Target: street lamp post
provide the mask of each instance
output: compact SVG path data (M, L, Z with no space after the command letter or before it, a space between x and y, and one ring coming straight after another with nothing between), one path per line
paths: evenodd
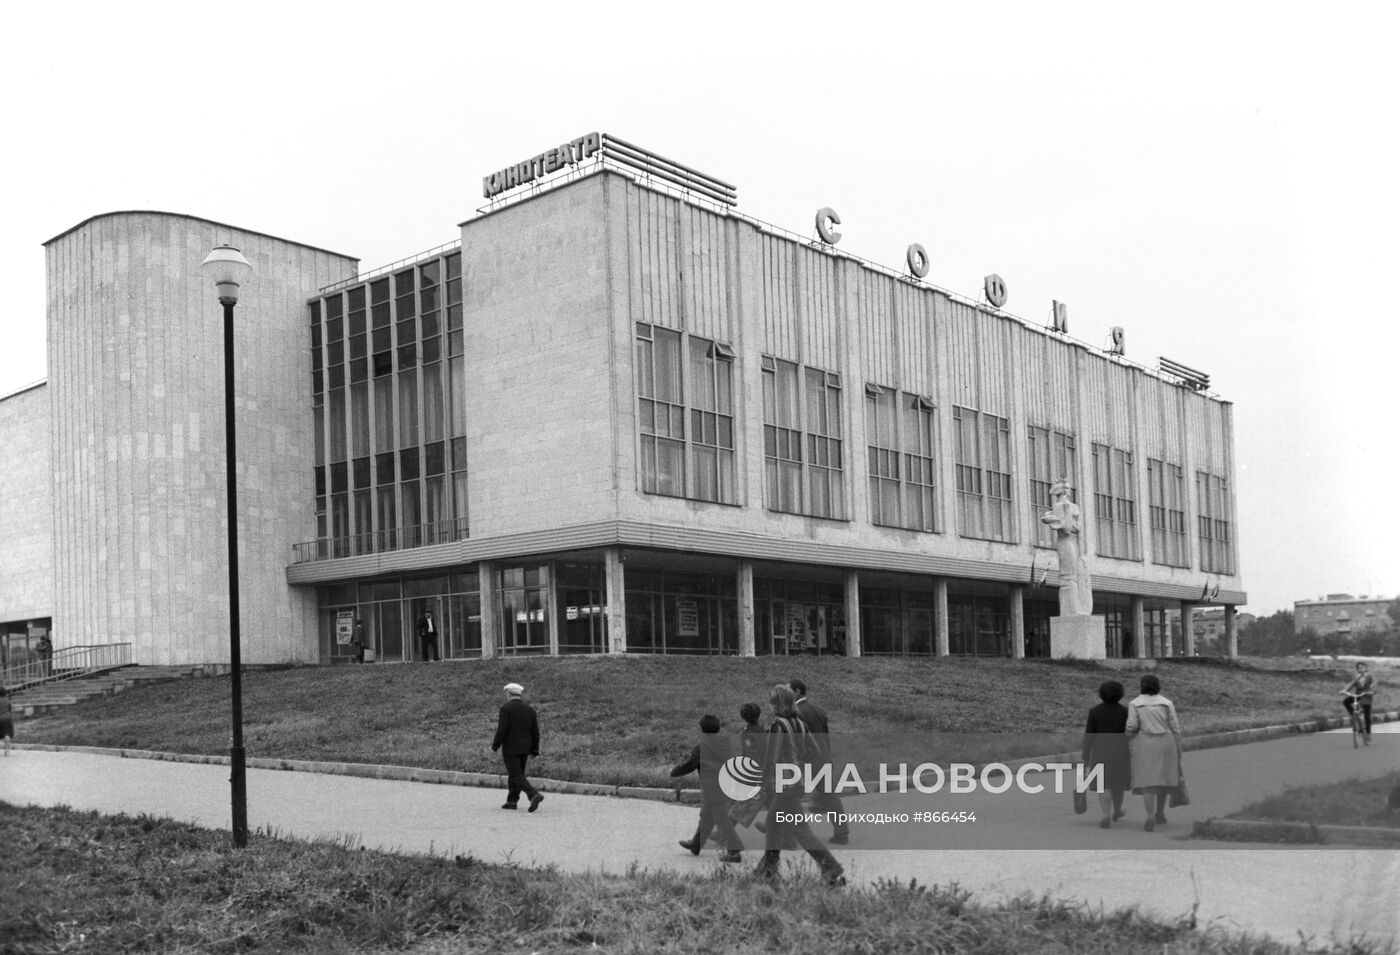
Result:
M202 263L203 272L217 286L219 303L223 306L224 399L226 438L226 457L228 569L232 714L232 733L230 750L233 845L241 849L247 845L246 761L243 740L237 517L235 424L234 409L234 367L233 318L241 284L253 269L238 249L226 244L215 248Z

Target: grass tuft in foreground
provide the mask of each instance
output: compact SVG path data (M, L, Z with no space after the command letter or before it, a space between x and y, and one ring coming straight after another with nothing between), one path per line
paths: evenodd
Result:
M0 909L0 953L234 953L259 951L352 952L607 952L611 953L924 952L1038 953L1154 951L1171 955L1328 952L1371 955L1394 951L1359 940L1329 945L1284 945L1214 929L1198 930L1189 918L1175 924L1130 910L1102 913L1077 904L1026 896L998 905L978 904L961 888L884 881L868 889L829 890L814 878L796 874L774 885L758 882L747 872L724 868L702 878L636 872L623 876L574 875L481 864L469 856L453 859L391 856L337 844L278 840L262 834L243 850L232 850L225 835L165 820L0 806L1 875L7 891Z

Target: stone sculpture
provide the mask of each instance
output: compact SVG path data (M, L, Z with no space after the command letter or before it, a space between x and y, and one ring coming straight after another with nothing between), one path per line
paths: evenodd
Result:
M1092 613L1093 598L1090 577L1080 546L1080 509L1071 498L1071 491L1067 482L1059 481L1051 487L1052 508L1041 517L1042 522L1056 530L1056 548L1059 572L1059 603L1060 617L1087 616Z

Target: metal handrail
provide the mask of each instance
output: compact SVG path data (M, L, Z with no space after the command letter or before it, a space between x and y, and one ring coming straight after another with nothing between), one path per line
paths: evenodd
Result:
M458 541L469 538L468 521L464 518L415 525L384 531L378 531L313 540L292 545L292 563L297 564L389 552Z
M0 672L0 681L9 691L14 692L40 685L76 679L93 673L131 665L133 643L123 643L73 646L55 650L46 658L31 650L27 651L28 659L18 664L13 664Z

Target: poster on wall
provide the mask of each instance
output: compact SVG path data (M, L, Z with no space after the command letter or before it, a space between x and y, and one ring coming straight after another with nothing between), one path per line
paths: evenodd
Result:
M350 610L342 610L337 612L336 621L336 632L337 644L342 646L349 645L352 641L354 621L354 612Z
M786 633L789 653L802 652L807 648L809 635L808 618L808 606L803 604L789 603L786 606Z
M698 609L696 601L690 598L677 598L678 635L682 638L698 638L700 633L698 615Z

